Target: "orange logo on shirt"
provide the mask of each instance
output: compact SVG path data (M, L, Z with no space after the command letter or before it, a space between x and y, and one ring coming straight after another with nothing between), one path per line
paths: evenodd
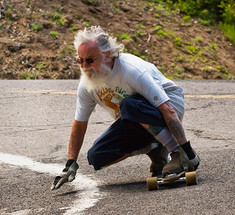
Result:
M100 101L106 105L108 107L114 110L116 119L117 118L119 118L121 114L119 105L123 98L124 98L129 95L127 95L126 91L118 88L115 89L117 90L114 90L110 88L103 88L97 92L97 96L98 96Z

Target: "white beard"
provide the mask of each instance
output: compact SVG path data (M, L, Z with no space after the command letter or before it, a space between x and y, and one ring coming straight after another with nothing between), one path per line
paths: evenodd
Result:
M102 63L99 69L100 72L98 73L95 68L92 67L85 71L81 68L80 67L82 75L81 77L81 81L88 92L90 92L94 90L99 90L103 88L107 87L107 80L111 75L111 69L104 63Z

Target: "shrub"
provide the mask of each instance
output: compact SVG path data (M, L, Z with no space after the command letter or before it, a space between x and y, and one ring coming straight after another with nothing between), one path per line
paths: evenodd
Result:
M231 42L233 42L235 45L235 24L231 24L223 23L221 21L220 26L220 27L227 38L229 38Z
M170 5L180 9L180 11L184 13L189 16L198 16L200 19L200 23L204 25L209 25L214 24L220 22L220 26L226 36L233 42L234 42L235 38L235 23L235 1L233 0L196 0L198 1L192 0L164 0L162 1L166 2Z

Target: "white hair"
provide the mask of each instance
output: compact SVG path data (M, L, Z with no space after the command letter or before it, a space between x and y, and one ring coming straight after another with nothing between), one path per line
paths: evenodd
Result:
M91 41L95 41L98 45L99 49L100 47L101 52L105 52L110 51L110 56L113 57L117 57L119 56L119 52L123 51L124 45L122 44L118 44L116 40L116 38L114 38L108 35L108 33L105 33L100 26L92 26L88 28L86 28L82 31L83 30L79 30L75 37L74 44L76 50L78 50L78 47L83 43L85 43Z

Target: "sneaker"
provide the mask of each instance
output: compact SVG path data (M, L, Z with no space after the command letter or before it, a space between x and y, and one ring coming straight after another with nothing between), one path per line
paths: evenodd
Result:
M178 174L182 172L183 171L189 172L191 171L195 171L198 167L200 163L200 159L194 150L193 151L195 155L195 157L194 158L190 160L184 150L180 147L179 147L177 152L172 152L170 156L171 156L171 161L164 167L162 172L164 177L168 175L174 174Z
M152 177L161 177L162 175L162 171L164 167L168 162L168 153L166 149L166 148L161 145L160 145L156 148L155 148L152 150L147 154L150 158L152 162L151 161L150 168L150 172L152 173Z
M169 155L171 156L171 161L163 168L162 173L164 177L171 174L178 174L182 172L183 170L184 172L183 164L182 166L181 159L181 155L179 151L175 152L173 152Z

